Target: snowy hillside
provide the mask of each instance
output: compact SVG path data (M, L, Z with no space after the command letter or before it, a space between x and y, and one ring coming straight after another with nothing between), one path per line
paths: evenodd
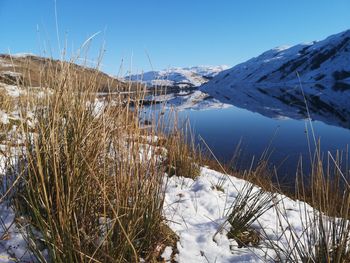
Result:
M230 67L226 65L220 65L218 66L197 66L193 67L183 68L184 70L188 70L193 72L208 79L211 79L222 71L227 69Z
M236 66L220 73L210 81L202 86L201 90L225 102L259 112L265 115L276 117L282 115L294 118L304 118L306 113L304 100L302 93L304 92L310 108L312 118L350 128L350 30L331 36L321 41L298 45L291 47L283 47L275 48ZM300 75L301 86L300 84L296 71Z
M152 86L175 87L185 88L196 87L201 85L218 74L220 72L228 68L228 66L196 66L198 67L178 68L170 68L166 70L156 71L151 71L140 74L131 75L124 78L127 80L136 81L144 83L151 87Z

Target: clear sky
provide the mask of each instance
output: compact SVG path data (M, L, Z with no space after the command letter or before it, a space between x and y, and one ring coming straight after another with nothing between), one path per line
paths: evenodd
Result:
M117 75L122 64L123 73L131 68L134 73L142 70L159 69L176 66L213 65L223 64L235 65L276 46L324 39L329 35L350 29L350 0L218 0L214 1L196 0L56 0L57 20L60 45L57 36L55 13L55 0L0 0L0 53L9 53L29 52L43 55L46 49L46 55L58 56L59 47L67 46L69 54L80 47L85 40L95 33L102 32L93 39L89 54L90 59L95 59L103 45L105 52L102 70Z

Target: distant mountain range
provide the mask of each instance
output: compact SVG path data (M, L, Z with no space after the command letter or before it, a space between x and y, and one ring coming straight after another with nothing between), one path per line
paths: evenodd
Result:
M201 66L182 68L170 68L165 70L157 71L153 71L145 72L140 74L136 74L125 77L125 80L129 80L146 84L148 87L152 87L156 86L161 87L169 87L188 88L197 87L207 82L219 73L224 70L230 67L223 65L221 66Z
M265 52L259 56L221 72L207 83L201 86L200 90L225 103L229 103L272 117L285 116L295 118L305 118L307 113L304 100L306 100L313 119L321 120L330 123L336 123L341 126L350 128L350 29L341 33L330 36L324 40L288 47L278 47Z

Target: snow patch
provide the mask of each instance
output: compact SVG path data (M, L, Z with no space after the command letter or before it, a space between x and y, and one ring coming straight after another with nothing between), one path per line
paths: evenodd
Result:
M201 262L205 263L210 262L262 262L271 261L275 254L274 250L268 246L268 242L274 242L279 244L283 244L287 247L292 235L302 236L305 232L303 226L306 216L314 211L310 206L302 202L292 200L282 195L276 194L276 200L272 203L277 207L279 202L283 202L283 209L280 210L287 214L289 224L283 220L278 220L277 209L272 208L263 214L252 226L258 231L263 230L269 238L269 241L262 240L258 247L245 247L239 248L237 242L233 240L229 240L227 236L228 228L224 224L228 213L234 200L247 182L241 179L226 175L204 167L201 170L201 175L195 180L187 178L173 176L168 179L165 196L164 213L168 221L170 228L179 236L179 240L177 244L178 253L177 258L178 262ZM218 184L218 182L222 182L222 191L216 190L214 186ZM259 190L255 186L254 191ZM289 228L293 226L293 231ZM169 251L165 252L167 256Z

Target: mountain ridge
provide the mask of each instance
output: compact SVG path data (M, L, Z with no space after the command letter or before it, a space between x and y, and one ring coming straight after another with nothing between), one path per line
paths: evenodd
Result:
M125 77L125 80L130 80L136 82L140 82L145 84L149 87L171 87L188 88L192 88L197 87L207 82L215 76L220 72L228 68L228 66L224 65L217 66L201 66L183 67L185 68L177 67L169 68L164 70L154 71L150 71L138 74L133 74Z
M296 45L288 48L276 48L269 50L254 58L221 72L211 80L198 88L224 103L229 103L271 117L279 117L284 116L299 119L310 117L316 120L321 120L327 123L335 123L343 127L350 128L350 29L340 33L332 35L323 40ZM312 115L307 117L305 99Z
M290 76L297 71L303 81L319 81L323 79L328 80L334 80L334 76L326 75L322 78L319 74L329 73L333 69L331 63L335 60L340 67L345 71L350 72L350 29L340 33L332 35L321 41L314 41L310 43L304 43L293 46L287 48L283 46L283 48L277 47L264 52L260 55L219 73L217 77L227 74L232 75L237 82L241 81L257 83L279 83L282 81L289 81L293 80L298 83L296 76ZM341 56L345 53L346 56ZM336 80L342 79L341 77Z

